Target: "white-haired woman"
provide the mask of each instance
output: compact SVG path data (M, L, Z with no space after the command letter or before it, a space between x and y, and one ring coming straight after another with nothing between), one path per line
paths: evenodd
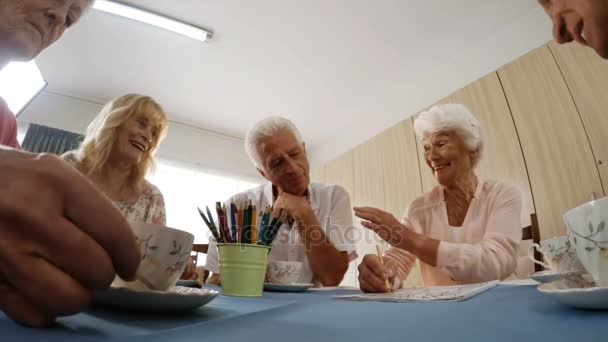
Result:
M368 292L387 292L386 279L394 289L400 287L418 258L421 262L421 273L426 286L474 283L507 278L515 271L518 245L521 239L520 215L522 204L521 194L517 187L505 183L478 179L475 168L480 159L483 146L479 122L467 108L458 104L445 104L421 113L414 123L414 128L424 147L425 160L438 183L436 187L413 201L400 222L392 215L379 209L364 207L355 208L355 215L364 220L361 225L376 232L392 246L385 255L385 266L381 265L375 255L366 255L359 267L359 278L361 290Z
M144 222L165 225L166 219L164 200L158 188L145 179L148 171L154 167L154 154L167 130L167 117L160 105L150 97L136 94L129 94L117 98L108 103L88 127L86 137L78 150L65 153L62 157L89 178L101 191L105 193L129 221Z

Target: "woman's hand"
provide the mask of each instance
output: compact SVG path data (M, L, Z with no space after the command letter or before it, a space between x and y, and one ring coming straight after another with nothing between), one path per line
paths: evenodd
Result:
M400 248L407 249L408 241L414 233L409 227L401 223L391 214L376 208L366 207L355 207L354 210L356 216L366 221L362 221L361 224L366 228L375 232L384 240L393 246Z
M388 292L401 286L401 281L396 278L397 268L390 260L385 260L385 264L383 266L380 262L377 255L370 254L365 255L361 263L358 267L359 275L358 277L361 290L365 292L371 292L375 293ZM386 279L391 287L392 288L386 288Z

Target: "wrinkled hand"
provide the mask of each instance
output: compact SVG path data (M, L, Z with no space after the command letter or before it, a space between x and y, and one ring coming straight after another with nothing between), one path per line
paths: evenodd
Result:
M186 263L186 266L180 277L181 280L197 280L198 277L196 271L196 266L192 257L189 257Z
M278 216L282 212L287 214L288 218L300 219L306 215L313 213L311 206L308 200L305 196L297 196L284 192L279 191L279 194L273 206L273 216Z
M401 282L396 276L397 272L397 268L392 261L385 259L385 265L382 265L379 260L377 255L371 254L366 254L358 268L359 274L358 278L361 291L374 293L387 292L397 289L401 286ZM386 288L386 279L391 287L390 289Z
M13 319L24 324L39 327L48 326L58 316L74 314L87 307L92 291L107 288L113 280L116 272L123 278L129 280L134 278L140 258L133 234L125 218L91 183L65 162L52 155L39 155L0 148L0 309Z
M367 207L355 207L354 210L355 216L368 221L362 221L361 224L365 227L377 233L383 240L396 247L402 248L404 242L408 235L412 233L411 229L404 224L399 222L392 214L375 208Z

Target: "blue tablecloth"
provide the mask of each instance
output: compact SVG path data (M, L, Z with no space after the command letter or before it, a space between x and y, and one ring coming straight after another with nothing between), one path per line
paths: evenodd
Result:
M326 291L299 293L264 293L264 297L251 299L221 296L195 312L179 315L154 315L127 313L96 309L80 314L60 319L58 325L49 330L36 330L17 325L0 313L0 341L106 341L110 340L133 341L267 341L282 340L286 342L307 341L330 341L334 342L363 340L371 342L382 341L542 341L608 341L608 311L581 311L564 306L539 293L534 286L509 286L501 285L464 302L436 303L397 303L357 302L333 299L333 295L351 293L347 291Z

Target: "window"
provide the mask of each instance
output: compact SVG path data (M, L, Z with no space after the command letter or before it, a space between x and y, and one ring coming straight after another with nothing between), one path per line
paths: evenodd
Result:
M222 176L208 172L201 171L187 165L181 165L164 160L157 160L156 172L147 179L157 186L164 196L167 218L167 226L190 232L195 236L195 243L208 243L210 234L209 230L199 215L196 208L204 209L206 205L213 211L215 218L215 201L225 201L231 196L254 187L260 184L260 180L241 178L230 176ZM199 265L204 263L204 256L199 256Z
M0 94L7 103L9 108L15 115L19 114L32 99L46 86L46 82L34 61L28 62L11 62L0 71Z

